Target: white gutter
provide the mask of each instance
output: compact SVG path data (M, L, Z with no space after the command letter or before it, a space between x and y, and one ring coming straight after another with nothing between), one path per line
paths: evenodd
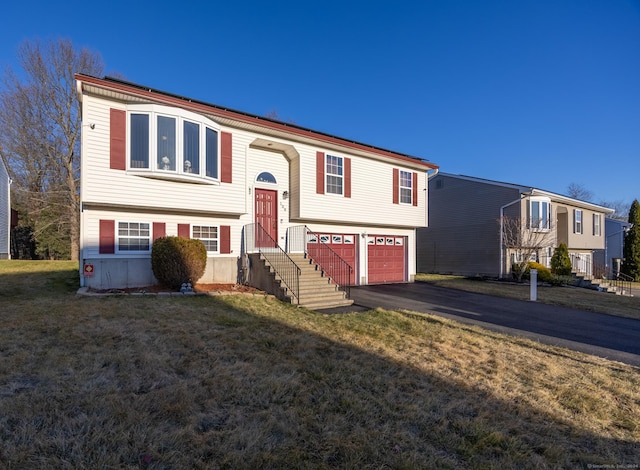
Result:
M504 222L503 220L504 216L504 209L512 205L522 201L528 194L522 193L519 198L504 205L500 209L500 279L504 278L503 277L504 271L504 246L503 242L504 236L504 226L503 228Z

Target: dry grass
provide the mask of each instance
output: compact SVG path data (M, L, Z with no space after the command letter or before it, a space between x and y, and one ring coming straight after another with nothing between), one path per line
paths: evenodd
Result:
M560 287L538 286L537 293L537 301L544 303L558 305L577 309L626 317L640 319L640 297L619 296L582 288L572 287ZM458 276L431 274L418 274L415 280L431 283L443 287L451 288L523 300L528 300L530 296L530 286L526 284L479 280ZM633 289L640 293L640 283L633 283Z
M13 468L495 468L584 468L590 465L634 465L640 463L640 376L636 368L459 324L428 315L378 310L355 314L329 316L298 309L269 298L243 296L171 298L121 296L97 298L75 297L73 265L57 264L38 274L16 262L0 263L0 467Z

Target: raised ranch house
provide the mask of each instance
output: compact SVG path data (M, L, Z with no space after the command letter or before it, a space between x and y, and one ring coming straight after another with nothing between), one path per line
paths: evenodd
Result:
M510 276L513 263L527 253L532 261L536 261L548 267L555 248L562 242L568 246L574 272L592 276L594 269L594 251L605 249L605 217L613 213L612 209L531 187L460 175L440 173L428 180L430 204L428 227L419 229L417 235L417 268L419 272L502 278ZM506 226L512 221L519 223L525 242L538 244L539 248L532 252L509 243Z
M324 283L346 285L413 281L416 272L415 230L427 224L427 180L439 167L417 158L278 121L221 107L111 78L99 78L79 74L75 76L82 105L83 124L81 182L81 285L97 289L147 286L155 283L150 260L153 241L159 237L173 235L202 239L208 250L207 270L199 283L233 283L242 281L270 291L274 283L283 297L305 305L315 304L309 297L321 287L305 287L309 272L321 273Z

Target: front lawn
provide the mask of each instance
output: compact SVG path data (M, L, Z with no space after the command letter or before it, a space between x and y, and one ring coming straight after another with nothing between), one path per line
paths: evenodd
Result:
M85 297L74 295L78 269L71 263L32 265L0 261L0 468L197 468L439 468L578 468L637 464L640 447L640 370L623 364L470 327L433 316L382 310L327 316L282 303L268 296L176 297L134 296Z

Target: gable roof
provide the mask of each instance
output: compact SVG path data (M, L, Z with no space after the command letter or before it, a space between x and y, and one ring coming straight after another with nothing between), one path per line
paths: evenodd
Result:
M338 150L346 148L351 152L412 167L422 171L437 170L439 166L420 158L336 136L296 125L189 98L110 77L99 78L83 74L75 74L80 100L84 91L94 94L125 102L155 103L175 106L209 116L215 121L228 126L264 133L274 136L316 145L321 145Z
M607 214L613 214L615 210L600 205L544 190L529 186L515 184L464 175L459 175L440 172L437 174L441 176L476 182L486 184L510 188L518 190L521 194L529 196L545 196L555 201L590 210Z

